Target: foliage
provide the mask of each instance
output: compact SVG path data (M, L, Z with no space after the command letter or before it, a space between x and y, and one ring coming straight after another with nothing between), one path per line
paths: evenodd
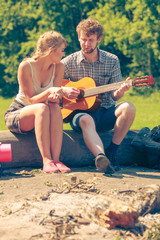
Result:
M131 72L131 76L150 75L159 76L160 72L158 67L160 62L160 55L159 51L160 43L160 27L159 29L160 19L159 17L160 13L160 0L119 0L108 0L104 1L100 1L98 7L89 14L101 22L104 27L105 32L104 41L104 45L112 44L114 48L119 50L125 56L129 59L128 66Z
M160 48L160 0L76 0L49 0L1 0L0 17L0 69L1 73L0 84L0 94L4 96L12 96L16 94L18 90L17 75L18 66L21 60L32 52L39 36L46 31L54 29L62 33L68 42L68 46L66 50L67 55L79 49L79 43L77 38L76 27L79 21L89 16L95 18L104 25L104 36L100 46L103 49L114 53L119 57L123 76L129 76L134 77L144 75L152 75L157 78L157 84L154 86L159 89L160 81L159 77L160 73L159 65L160 61L159 46ZM145 93L140 91L141 95Z
M2 89L2 93L4 96L7 95L13 96L18 90L16 75L17 77L17 71L18 65L24 56L24 54L21 49L21 44L29 40L28 32L34 29L38 20L39 16L34 14L33 10L36 4L36 1L32 1L32 3L27 1L19 1L13 0L7 1L3 0L1 1L0 20L0 54L1 56L0 63L3 67L4 71L4 75L0 81L1 85L4 81L6 84ZM28 49L28 53L30 49Z
M67 54L72 53L72 52L77 50L79 47L77 36L76 29L77 24L84 18L87 18L87 13L96 6L96 3L100 1L96 0L67 0L69 1L63 0L56 0L58 1L53 0L47 1L49 0L41 0L42 11L43 13L43 18L41 22L40 23L41 30L52 29L52 28L62 33L66 39L68 43Z

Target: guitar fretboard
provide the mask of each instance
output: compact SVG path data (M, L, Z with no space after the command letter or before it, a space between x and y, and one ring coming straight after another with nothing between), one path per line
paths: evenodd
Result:
M84 97L87 97L96 95L107 92L113 91L118 89L124 82L124 81L120 82L119 82L106 85L96 87L92 88L85 89L84 92ZM132 85L132 80L129 80L128 82L131 87Z

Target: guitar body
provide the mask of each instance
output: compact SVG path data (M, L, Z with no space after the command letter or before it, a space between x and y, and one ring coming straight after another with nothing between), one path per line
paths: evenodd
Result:
M62 83L62 86L68 87L72 87L76 88L80 90L80 93L77 99L69 99L64 97L63 100L63 105L61 110L64 121L65 122L69 122L76 112L84 112L84 111L88 112L92 112L94 111L100 106L101 102L101 96L100 94L107 92L113 91L121 87L121 86L124 82L125 81L119 82L117 82L110 84L99 86L97 87L95 82L92 78L86 77L76 82L74 82L64 79ZM154 83L154 78L151 76L144 76L142 77L138 77L134 79L127 80L127 83L129 86L140 87L151 85Z
M100 96L95 96L92 96L79 99L70 99L63 97L63 106L61 110L64 121L65 122L69 122L74 115L75 113L84 111L86 112L90 112L94 111L100 106L101 100ZM80 90L84 90L89 88L93 88L96 87L96 83L95 82L92 78L86 77L76 82L74 82L69 80L63 79L62 86L68 87L72 87L76 88Z

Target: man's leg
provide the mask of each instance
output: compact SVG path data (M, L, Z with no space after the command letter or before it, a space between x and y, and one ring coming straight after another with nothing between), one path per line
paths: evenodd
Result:
M120 144L126 135L132 124L134 120L135 116L136 109L135 108L133 104L128 102L121 102L117 107L115 111L115 114L117 118L114 128L114 133L113 138L112 140L114 144L120 145Z
M105 154L104 153L104 147L102 142L96 130L94 121L92 117L90 115L86 114L79 119L79 125L82 131L84 140L86 144L89 149L93 154L95 156L96 156L101 153Z
M96 165L97 169L103 172L113 173L114 171L114 169L112 168L108 159L105 155L104 151L104 147L102 142L96 130L95 124L93 119L90 115L82 113L81 114L77 114L77 116L75 116L72 122L72 127L76 130L78 130L79 127L82 131L83 137L87 147L93 154L96 158Z
M135 108L133 104L131 103L125 102L121 102L117 107L115 111L116 121L114 128L114 134L112 140L112 141L108 147L105 151L107 157L108 157L112 164L115 168L115 170L119 170L119 164L115 157L119 146L126 135L134 120L135 116Z

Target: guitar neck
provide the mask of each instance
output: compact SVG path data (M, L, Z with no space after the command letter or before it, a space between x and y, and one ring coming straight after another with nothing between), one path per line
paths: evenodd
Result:
M87 97L96 95L101 94L107 92L113 91L118 89L124 82L123 80L122 82L118 82L110 84L100 86L86 89L84 91L84 96L82 97ZM126 82L130 84L131 87L132 85L132 80L130 80Z

